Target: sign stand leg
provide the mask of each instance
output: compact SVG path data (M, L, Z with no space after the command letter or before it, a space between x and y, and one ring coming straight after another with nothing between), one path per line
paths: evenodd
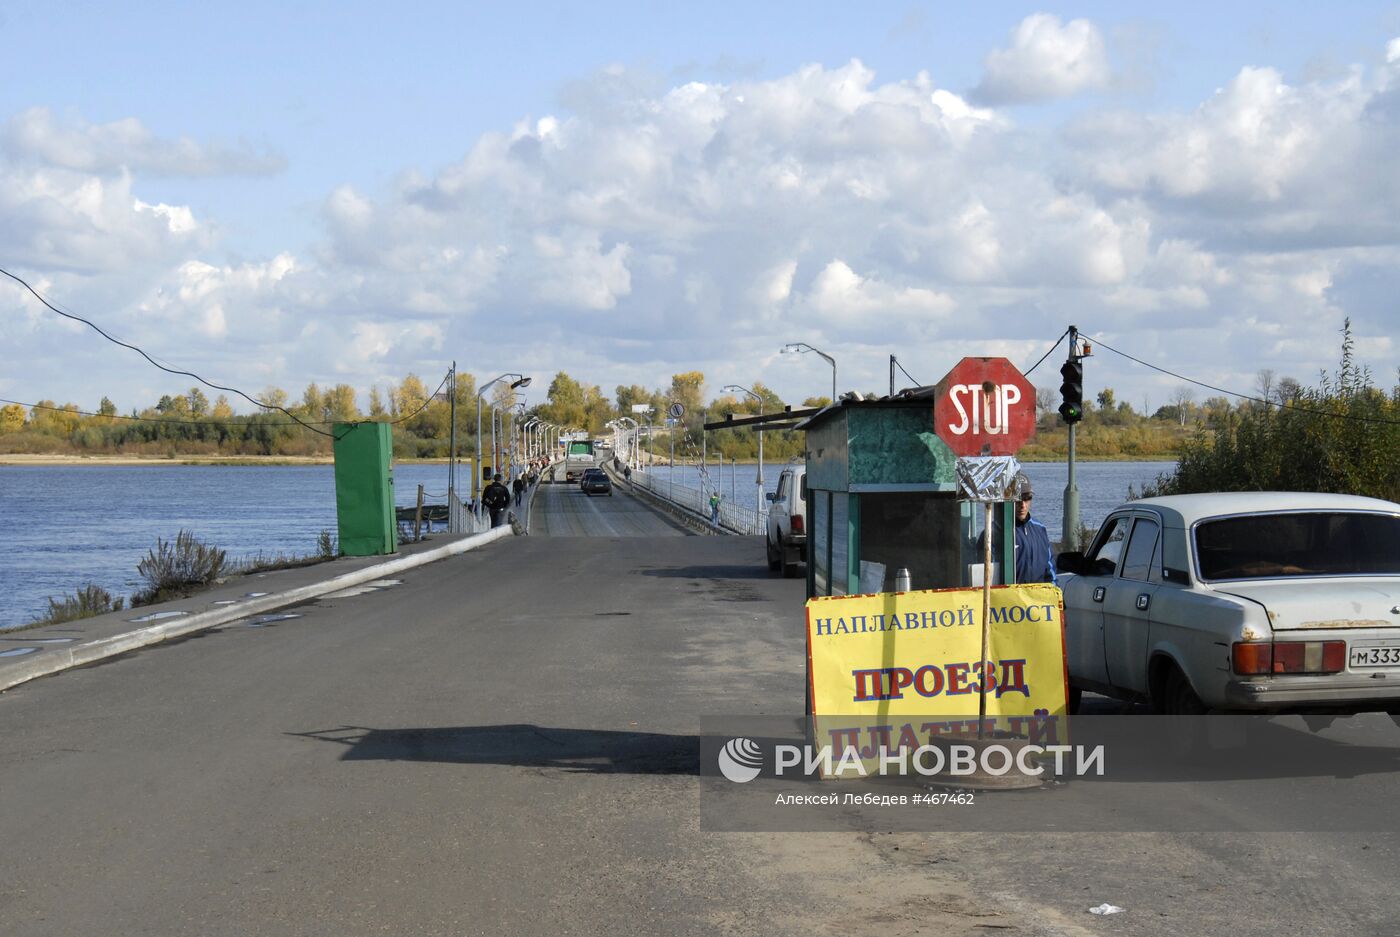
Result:
M987 674L990 631L990 593L992 573L993 537L993 502L985 502L984 541L983 598L981 649L981 678L979 682L979 705L978 738L983 738L986 715L986 698L988 679Z

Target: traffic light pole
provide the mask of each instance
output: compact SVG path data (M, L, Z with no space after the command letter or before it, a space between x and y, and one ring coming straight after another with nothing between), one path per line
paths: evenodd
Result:
M1079 493L1076 482L1076 420L1068 423L1068 466L1067 484L1064 490L1063 499L1062 539L1066 551L1078 551L1083 547L1079 542L1080 520ZM1078 359L1078 331L1076 326L1070 325L1069 330L1069 360L1075 363Z

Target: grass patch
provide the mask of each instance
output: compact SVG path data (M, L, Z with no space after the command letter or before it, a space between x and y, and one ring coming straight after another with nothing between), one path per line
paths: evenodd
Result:
M4 629L6 633L68 622L122 610L124 606L124 598L115 597L95 584L89 584L73 594L59 599L48 597L48 610L21 628Z
M227 562L226 551L205 544L195 538L192 532L181 529L173 542L157 538L157 544L137 566L137 571L146 585L132 596L131 606L148 605L183 597L213 584L225 570Z

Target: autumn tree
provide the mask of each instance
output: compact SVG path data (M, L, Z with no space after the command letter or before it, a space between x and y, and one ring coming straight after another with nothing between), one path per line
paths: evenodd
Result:
M235 415L226 395L220 394L214 404L211 413L212 417L218 420L226 420L230 419Z
M388 416L383 397L377 385L371 387L369 399L369 418L372 420L382 420Z
M703 408L703 399L704 377L703 373L699 371L691 371L673 375L668 394L668 402L679 403L685 408L687 415L699 413Z
M360 419L360 413L355 401L355 389L350 385L342 383L327 391L322 396L322 404L327 413L327 419L336 422L352 422Z
M17 404L7 404L0 408L0 433L6 433L17 432L24 427L26 419L25 407Z

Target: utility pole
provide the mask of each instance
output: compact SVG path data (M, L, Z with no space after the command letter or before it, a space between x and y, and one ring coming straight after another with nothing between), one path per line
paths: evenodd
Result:
M893 398L895 391L895 378L896 358L892 353L889 357L889 395Z
M1061 374L1064 379L1060 389L1063 401L1058 411L1068 425L1068 476L1063 498L1062 540L1067 551L1078 551L1082 546L1079 542L1080 513L1079 508L1079 493L1076 482L1076 424L1083 418L1082 387L1083 375L1082 356L1080 352L1077 326L1071 325L1069 329L1069 341L1068 359L1061 369Z

